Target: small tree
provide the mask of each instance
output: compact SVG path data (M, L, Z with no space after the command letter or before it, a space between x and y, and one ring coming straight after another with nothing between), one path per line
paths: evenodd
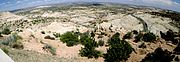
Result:
M2 32L1 33L6 35L11 34L11 32L8 28L4 28Z
M100 51L95 50L96 47L98 47L98 43L93 39L95 38L91 38L88 34L84 34L83 36L82 34L80 40L81 44L85 46L83 49L82 47L79 54L83 57L93 58L97 58L102 55Z
M77 45L79 41L78 36L79 35L77 35L72 32L68 32L64 33L63 35L61 35L60 39L64 44L65 42L67 46L70 46Z
M81 48L80 53L79 54L83 57L93 58L97 58L102 55L100 51L95 50L95 47L89 47L85 46L85 48Z
M157 48L154 52L150 53L147 54L144 59L143 58L141 62L171 62L175 56L171 54L173 53L171 52L170 52L167 50L163 50L163 49L159 47L160 48Z
M116 34L112 36L112 38L108 41L110 45L109 49L108 49L106 54L104 54L105 62L119 62L124 60L128 60L126 59L130 56L128 55L131 54L133 50L133 49L129 43L124 40L120 40L119 35L121 34L117 33Z
M132 32L129 32L123 36L123 39L131 39L132 37Z
M138 31L136 30L131 31L134 33L132 34L138 34Z
M119 44L120 40L119 36L121 35L119 33L115 33L108 41L109 46L110 45Z
M152 33L145 33L143 37L143 41L147 42L151 42L156 40L156 36Z

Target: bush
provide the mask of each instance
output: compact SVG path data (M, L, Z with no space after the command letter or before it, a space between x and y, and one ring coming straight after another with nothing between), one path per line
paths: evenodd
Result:
M51 45L45 44L43 48L45 50L49 51L52 55L56 55L56 48L52 47Z
M104 41L103 40L99 40L98 44L99 46L103 46L104 45Z
M136 30L131 31L134 33L132 34L138 34L138 31Z
M139 33L139 34L135 36L135 38L134 42L136 42L141 41L141 40L143 36L143 34Z
M80 43L83 45L87 45L85 46L90 45L92 45L92 47L98 47L98 43L96 42L95 42L94 38L90 38L92 37L86 33L82 33L80 37Z
M152 53L147 54L145 58L141 60L143 61L140 62L171 62L175 56L176 55L172 55L172 52L166 51L168 50L163 50L163 49L159 47L160 48L158 48Z
M110 45L109 49L108 49L106 54L104 54L105 62L119 62L124 60L128 60L126 59L129 58L129 54L131 54L133 50L133 49L129 43L123 40L120 40L119 35L121 34L117 33L116 34L112 36L112 38L108 41Z
M49 36L45 36L44 39L56 40L55 39L55 38L48 35Z
M95 37L95 33L93 32L91 32L91 37Z
M173 50L174 52L174 54L180 54L180 43L178 43L177 47Z
M71 46L76 45L79 43L78 35L73 33L74 32L65 32L67 33L62 34L60 38L60 39L64 44L65 42L67 46Z
M174 60L176 61L180 61L177 55Z
M60 33L54 33L53 35L57 38L61 36Z
M1 33L6 35L11 34L11 32L8 28L4 28Z
M8 37L4 39L0 40L0 43L1 41L3 45L5 45L9 46L13 48L19 49L23 49L24 48L23 45L19 40L23 39L22 38L16 34L13 34Z
M141 48L146 48L146 47L145 43L143 43L137 47Z
M10 46L13 48L19 49L23 49L24 47L22 43L20 42L15 42L17 43L14 43Z
M148 42L152 42L156 40L156 36L152 33L145 33L143 36L143 41Z
M95 50L96 47L98 47L98 43L93 39L95 38L91 38L87 33L85 33L81 34L80 38L81 36L80 41L83 46L84 44L84 48L81 49L79 54L83 57L93 58L97 58L102 55L100 51Z
M9 52L8 48L2 47L4 48L1 48L7 55Z
M173 31L169 29L166 33L162 33L164 32L160 31L161 38L165 39L167 41L171 41L173 45L174 43L175 45L178 44L178 40L180 39L175 38L180 36L180 34L176 33L178 32L173 32Z
M95 50L95 47L84 47L86 48L81 48L80 53L79 54L83 57L93 58L97 58L102 55L100 51Z
M131 39L132 38L132 34L133 33L129 32L123 36L123 39Z
M110 45L119 44L120 40L119 36L121 35L119 33L115 33L108 41L109 46Z

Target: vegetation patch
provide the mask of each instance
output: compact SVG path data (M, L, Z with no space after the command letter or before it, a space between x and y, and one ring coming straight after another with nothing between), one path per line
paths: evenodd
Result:
M134 42L142 41L149 42L154 42L156 39L156 35L150 32L147 32L144 34L140 32L140 33L137 34L134 38L135 38Z
M57 38L61 36L61 34L59 33L53 33L53 35Z
M55 38L48 35L49 36L45 36L44 39L56 40L55 39Z
M119 36L121 35L118 33L117 33L113 35L108 42L109 42L110 45L109 49L108 49L106 54L104 54L105 62L115 62L126 61L128 57L129 59L129 55L132 53L133 49L130 44L126 41L124 40L120 40Z
M143 36L143 41L148 42L152 42L156 40L156 36L152 33L148 32L150 33L145 33Z
M141 41L141 40L143 36L143 34L142 33L138 33L134 38L135 38L134 42L136 42Z
M123 39L131 39L132 37L132 32L129 32L123 36Z
M174 43L175 45L178 44L178 39L179 41L178 36L180 39L180 31L179 33L175 32L173 32L173 31L169 29L166 33L162 33L164 32L160 31L161 38L165 39L167 41L171 41L173 45Z
M43 48L45 50L49 52L53 55L56 55L56 48L52 47L51 45L45 44Z
M16 34L13 34L8 37L4 39L2 39L0 40L1 44L12 47L13 48L19 49L23 49L24 48L23 45L20 40L23 39L15 33Z
M172 59L176 56L171 54L173 53L171 52L170 52L167 50L163 50L163 49L159 47L160 48L157 48L154 52L147 54L145 58L141 60L143 61L140 62L170 62L174 60Z
M180 21L179 23L180 19L180 13L172 11L161 11L159 12L147 12L150 14L158 16L165 17L169 18L173 20L172 22L176 27L180 28Z
M9 52L8 48L4 47L0 49L2 49L7 55Z
M4 28L1 33L2 34L8 35L12 33L11 32L9 28Z
M93 58L97 58L103 55L102 54L100 51L95 50L96 47L98 47L98 43L93 39L95 38L93 38L87 33L82 33L81 36L80 41L83 46L84 44L84 48L81 48L80 53L79 54L83 57Z
M179 54L180 56L180 43L178 43L177 47L173 50L174 52L174 54Z
M104 45L104 41L103 40L99 40L98 44L99 46L103 46Z
M31 23L34 24L45 23L47 21L44 19L35 19L37 20L32 20Z
M78 44L79 42L79 40L78 35L73 32L67 32L63 34L62 34L60 38L60 39L64 44L65 42L67 46L73 46Z
M95 50L95 47L91 47L90 45L90 47L86 46L83 48L82 47L79 54L83 57L93 58L97 58L103 55L102 54L100 51Z

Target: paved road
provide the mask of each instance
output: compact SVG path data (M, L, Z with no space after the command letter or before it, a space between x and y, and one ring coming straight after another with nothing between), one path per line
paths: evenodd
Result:
M144 32L148 32L149 30L148 29L148 25L147 24L143 19L132 14L129 14L139 20L143 25L143 30Z

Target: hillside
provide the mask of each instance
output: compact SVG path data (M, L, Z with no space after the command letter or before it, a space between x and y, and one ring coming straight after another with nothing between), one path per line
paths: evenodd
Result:
M95 62L93 61L102 62L106 59L102 58L106 55L103 55L97 58L91 58L83 57L79 54L81 49L87 46L82 43L78 43L78 41L82 41L86 42L87 39L80 40L85 34L82 33L87 33L89 34L93 32L94 36L89 37L99 44L100 40L104 41L104 45L95 47L95 51L97 50L104 54L109 53L107 52L111 46L108 42L114 35L116 33L120 34L119 38L123 41L127 41L133 49L132 53L129 56L126 61L129 62L140 62L145 58L147 54L154 52L160 46L163 50L167 50L172 53L179 43L180 37L180 13L169 10L167 10L151 7L139 6L122 4L106 3L70 3L68 4L59 4L35 7L33 8L19 10L8 12L0 12L0 29L2 35L0 41L1 45L8 47L9 52L9 56L16 62L74 62ZM69 47L67 43L62 39L66 32L72 32L79 33L73 40L78 39L77 44ZM144 35L150 33L155 34L156 38L152 41L144 41L144 37L135 43L137 35ZM173 35L168 37L168 35L163 37L161 33L167 33L169 32ZM132 33L129 39L124 38L127 33ZM143 44L147 48L140 48L139 46ZM172 54L174 55L180 58L180 55L176 54ZM139 32L136 34L132 34L135 31ZM5 34L2 33L6 29ZM8 30L10 33L6 33ZM150 38L145 38L146 39L152 39ZM73 36L72 33L71 37ZM70 40L70 37L66 37L69 38ZM73 44L75 43L70 43Z

